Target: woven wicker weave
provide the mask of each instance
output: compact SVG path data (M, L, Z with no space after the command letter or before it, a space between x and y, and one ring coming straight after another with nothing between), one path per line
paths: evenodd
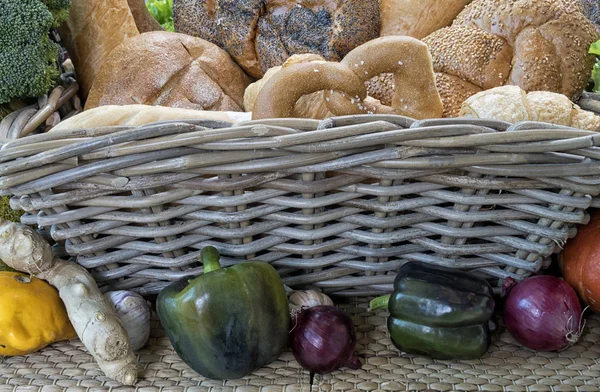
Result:
M13 112L8 115L0 121L0 146L3 142L3 139L16 139L21 138L33 133L45 132L49 130L60 122L79 113L82 109L80 100L78 94L79 86L69 74L66 73L60 76L59 85L47 94L38 98L36 103Z
M258 259L273 263L289 287L319 287L330 293L343 296L372 295L388 290L401 263L411 260L469 270L496 281L509 276L519 279L547 266L553 253L589 219L585 211L600 192L600 134L541 123L510 124L497 121L454 119L416 121L400 116L371 115L341 117L323 120L277 119L233 125L208 121L155 123L132 129L117 127L65 131L23 138L6 144L0 153L0 191L13 196L12 207L29 211L22 221L50 229L54 241L66 240L66 252L91 271L102 289L133 289L145 294L155 293L171 281L203 272L197 261L200 247L210 244L219 248L226 266L244 259Z
M363 364L360 370L342 369L329 375L317 376L312 391L340 391L355 392L412 391L425 392L428 388L433 391L502 391L513 392L528 391L595 392L600 391L600 320L597 315L588 319L583 336L575 346L559 353L532 352L519 346L506 331L493 338L490 350L482 359L467 361L439 361L401 354L393 347L385 326L387 312L369 313L365 302L341 306L351 315L357 328L357 352ZM215 392L310 392L308 373L300 368L290 352L286 352L276 361L241 380L217 381L202 378L179 359L159 325L155 324L151 339L147 346L139 352L140 379L135 386L139 392L211 391ZM0 366L0 392L27 391L53 392L64 391L73 392L132 391L136 388L120 386L103 375L78 339L55 344L37 353L26 356L7 358Z

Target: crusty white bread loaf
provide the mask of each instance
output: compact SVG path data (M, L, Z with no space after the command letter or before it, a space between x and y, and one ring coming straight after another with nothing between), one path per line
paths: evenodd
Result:
M86 110L97 106L112 105L142 104L168 106L201 110L243 111L243 96L250 79L224 50L209 42L199 38L173 32L153 31L130 38L114 49L104 62L95 80L85 105Z
M88 110L80 113L61 122L56 126L52 128L49 132L54 132L72 129L91 128L106 126L138 126L160 121L177 120L208 120L221 121L235 123L246 121L251 119L251 114L243 112L229 112L203 111L159 106L143 105L109 105Z
M127 0L72 0L68 21L60 27L61 37L72 60L80 87L80 94L85 100L98 71L106 58L112 51L116 47L126 39L139 34L134 18L130 10Z

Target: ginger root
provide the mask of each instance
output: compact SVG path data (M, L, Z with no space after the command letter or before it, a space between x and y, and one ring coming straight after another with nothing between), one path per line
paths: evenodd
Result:
M108 377L126 385L133 385L137 377L136 359L129 344L129 339L126 331L112 307L107 303L91 275L82 267L77 264L54 258L50 246L38 233L28 226L0 219L0 258L10 267L47 281L57 289L66 307L69 318L78 336L88 350L96 360L101 369Z

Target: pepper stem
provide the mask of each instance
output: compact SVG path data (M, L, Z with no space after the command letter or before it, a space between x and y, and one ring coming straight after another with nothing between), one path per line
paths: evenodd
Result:
M384 295L386 296L381 296L374 299L370 301L369 306L369 310L372 311L382 308L386 308L387 310L388 305L391 295Z
M215 247L211 246L207 246L202 248L200 258L202 263L204 267L204 274L217 270L221 268L219 261L220 257L218 251Z

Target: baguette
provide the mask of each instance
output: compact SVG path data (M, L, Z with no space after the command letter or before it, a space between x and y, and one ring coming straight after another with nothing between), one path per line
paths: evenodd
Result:
M229 122L234 124L243 121L251 120L251 113L241 112L226 112L204 111L149 105L108 105L88 110L78 114L61 122L50 130L49 133L65 130L76 129L101 127L106 126L138 126L160 121L177 120L209 120Z
M80 87L81 98L86 99L97 73L104 61L111 51L126 39L140 34L128 4L127 0L72 0L68 21L62 25L59 31L65 46L72 60Z

